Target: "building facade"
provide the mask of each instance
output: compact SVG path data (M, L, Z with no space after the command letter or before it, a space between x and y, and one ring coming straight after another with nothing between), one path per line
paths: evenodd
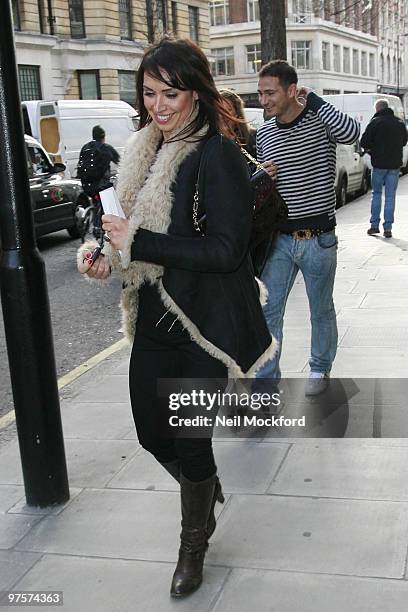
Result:
M405 30L406 0L362 0L358 3L347 0L287 0L287 58L297 69L301 83L312 88L319 94L374 92L380 91L404 94L407 80L402 68L406 45ZM248 106L257 105L257 72L261 65L259 8L257 0L211 0L210 5L210 30L212 70L218 87L231 87L243 96Z
M208 4L205 0L12 0L16 50L20 85L21 100L92 99L120 99L134 105L135 99L137 69L149 40L157 39L165 32L172 32L178 36L192 38L207 52L209 47Z

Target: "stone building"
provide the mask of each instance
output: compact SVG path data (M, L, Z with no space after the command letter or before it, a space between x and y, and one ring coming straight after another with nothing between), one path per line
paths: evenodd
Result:
M208 20L208 1L202 0L12 0L16 50L22 100L46 99L120 99L134 105L137 68L149 40L160 37L164 31L172 32L179 37L188 37L196 41L207 52L209 47Z
M403 71L405 48L405 43L407 0L362 0L358 3L347 0L287 0L287 58L297 69L302 83L312 87L320 94L382 91L402 95L405 91L406 75ZM211 56L214 77L219 87L232 87L243 96L248 105L257 105L257 81L256 74L261 64L260 29L258 0L210 0L210 26Z

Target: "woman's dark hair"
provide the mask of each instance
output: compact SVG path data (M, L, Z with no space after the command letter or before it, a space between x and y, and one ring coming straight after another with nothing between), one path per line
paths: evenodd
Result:
M222 89L220 92L221 97L229 102L233 109L233 113L236 119L241 121L225 121L226 127L230 132L232 136L236 138L241 145L247 145L250 140L250 131L245 117L244 104L242 99L235 91L228 89Z
M177 140L192 136L207 124L210 134L219 131L220 125L220 116L230 120L232 118L223 106L221 97L215 86L207 58L200 48L190 40L173 40L167 37L146 50L139 68L136 84L138 105L140 116L140 129L150 122L150 117L144 104L143 95L143 85L145 72L172 88L187 91L195 91L199 98L198 113L184 129L177 134ZM165 73L166 78L161 74Z

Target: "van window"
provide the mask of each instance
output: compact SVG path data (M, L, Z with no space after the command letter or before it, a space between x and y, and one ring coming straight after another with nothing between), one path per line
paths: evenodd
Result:
M24 132L24 133L30 136L33 136L30 121L28 112L26 107L24 105L22 109Z
M103 117L93 116L95 117L82 118L72 117L74 118L60 117L61 134L65 147L66 151L79 151L84 144L92 140L92 128L96 125L101 125L104 129L106 133L106 142L116 148L123 147L134 129L132 121L129 117L124 116L120 117Z

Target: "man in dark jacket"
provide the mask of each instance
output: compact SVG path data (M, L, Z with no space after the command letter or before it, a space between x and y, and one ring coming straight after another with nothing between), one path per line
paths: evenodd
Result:
M93 225L94 225L93 232L95 237L99 239L102 233L100 220L102 212L100 201L99 192L110 184L111 169L110 166L111 162L118 164L120 160L120 156L114 147L105 142L105 130L99 125L93 126L92 135L93 140L87 143L82 147L77 168L77 176L81 181L84 192L91 198L97 212L94 216Z
M384 184L385 190L384 221L383 225L385 238L392 238L392 226L394 219L395 199L402 159L402 150L407 141L407 132L404 122L395 116L393 110L389 108L387 100L379 99L375 105L375 114L366 129L361 139L361 146L371 155L372 171L372 195L370 227L367 232L368 236L380 233L379 226L380 222L382 191Z

